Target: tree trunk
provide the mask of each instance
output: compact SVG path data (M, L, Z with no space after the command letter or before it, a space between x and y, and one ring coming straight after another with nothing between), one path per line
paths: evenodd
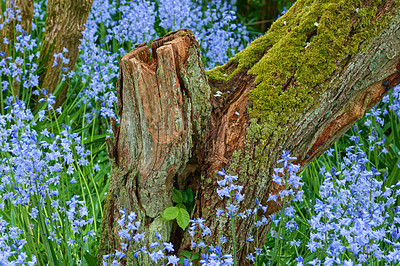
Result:
M262 23L260 26L260 30L263 32L265 32L269 27L272 24L273 20L274 19L278 16L279 12L278 11L278 5L277 1L271 0L263 0L263 7L261 11L261 20L264 21L269 21L266 23Z
M82 37L82 33L94 0L83 0L79 1L73 0L48 0L47 8L46 29L43 38L41 48L40 60L43 64L44 70L39 79L40 87L45 88L51 93L55 93L57 85L61 79L61 74L66 74L70 71L74 70L79 52L78 46ZM68 85L68 78L59 90L56 105L59 106L65 101ZM63 56L70 60L64 66L59 58L57 61L58 65L53 66L55 59L54 54L63 53ZM63 67L68 68L68 72L63 71ZM65 47L69 52L62 53Z
M6 18L8 18L8 10L12 10L15 15L11 16L15 18L17 14L21 16L21 20L13 19L8 20L3 26L2 30L0 32L0 48L5 54L9 56L8 51L13 44L15 40L15 24L20 24L23 30L30 34L31 29L33 14L33 0L16 0L14 1L7 1L6 4L7 11L6 12ZM10 44L3 44L4 38L5 36L9 40ZM2 14L0 21L2 24L4 21Z
M4 57L15 56L9 52L14 50L12 48L16 40L16 35L15 28L16 24L20 24L23 30L30 34L32 22L33 14L33 0L16 0L14 1L6 1L6 16L4 20L2 14L0 17L0 24L3 24L5 22L2 28L0 32L0 51L4 52ZM13 93L15 96L19 96L20 88L20 82L13 80L12 86L13 88ZM10 11L14 14L11 16L15 19L9 19L10 15ZM8 42L4 42L4 38L8 38ZM21 18L19 21L16 17L21 16Z
M138 47L121 59L118 92L120 125L114 128L114 143L108 141L109 156L113 168L112 179L103 217L99 256L120 250L119 226L117 220L122 216L117 210L135 211L142 223L142 229L149 237L148 243L154 242L154 231L161 233L163 241L172 241L176 250L189 250L191 237L170 221L162 221L161 212L172 205L172 188L191 187L195 196L195 207L193 217L202 217L213 234L205 239L207 243L217 245L221 234L231 239L230 222L227 216L216 217L215 208L224 209L229 203L221 200L216 192L217 171L225 168L227 173L238 174L245 200L241 204L241 211L254 206L254 199L258 197L264 206L270 193L276 194L283 188L271 181L271 175L282 150L288 150L302 169L323 152L383 97L386 92L400 82L400 24L399 1L345 1L299 0L285 15L272 25L271 29L224 65L205 73L201 61L198 45L190 31L180 30L151 43L151 56L147 46ZM254 251L254 245L247 245L245 239L254 234L253 221L249 219L236 219L235 230L238 265L247 265L246 255ZM265 241L269 226L259 229L261 246ZM267 216L279 210L278 205L268 202ZM149 265L148 259L140 257L139 265ZM225 253L232 252L232 246L225 245Z
M21 12L21 22L20 22L23 29L29 34L30 34L31 30L33 15L33 4L34 0L14 0L14 5L18 7ZM10 5L11 6L12 5L8 3L12 1L8 1L6 6Z

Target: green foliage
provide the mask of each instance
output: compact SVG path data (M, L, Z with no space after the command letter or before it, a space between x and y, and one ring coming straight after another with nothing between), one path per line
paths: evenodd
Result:
M172 220L176 219L178 226L184 230L189 224L190 216L189 212L191 212L193 208L193 193L190 188L186 188L186 190L178 190L174 189L172 197L173 198L173 202L177 204L177 205L173 207L169 207L164 210L161 217L165 220Z
M88 265L89 266L96 266L97 264L97 260L95 256L90 253L86 251L84 253L84 257Z
M246 24L250 32L251 36L257 36L261 33L266 31L272 24L281 12L284 11L284 8L289 9L291 5L296 1L294 0L238 0L236 4L238 9L238 16L243 23Z
M4 85L0 93L0 111L2 115L10 115L11 112L6 99L12 99L15 104L17 98L24 102L31 111L33 118L28 128L36 133L37 143L41 143L43 154L37 154L37 157L43 157L47 153L44 143L55 143L51 146L54 152L59 152L61 146L57 139L66 128L69 134L80 137L79 143L70 143L73 162L67 164L63 155L58 162L63 166L63 171L59 172L55 171L47 178L55 178L53 183L48 180L50 189L59 191L57 199L48 195L46 197L46 203L42 206L39 202L43 200L42 195L35 194L31 195L31 202L25 206L14 206L2 198L1 202L6 206L0 210L0 214L6 222L15 227L21 228L24 232L21 236L26 239L27 243L24 248L29 257L35 254L39 265L76 265L78 261L91 265L96 265L95 257L100 233L100 223L103 213L104 196L108 189L110 167L104 141L108 127L108 121L98 116L88 123L87 115L88 103L84 102L81 95L87 83L83 82L81 77L74 75L69 81L69 90L67 99L60 108L61 114L52 109L51 104L45 101L39 102L41 98L48 98L38 86L24 87L22 82L18 83L17 75L7 75L3 72L0 76L1 83L9 82L8 86ZM79 230L79 238L71 229L72 225L61 210L57 211L51 204L59 203L60 207L65 208L67 203L74 195L87 206L89 215L94 218L92 225L87 225ZM38 44L32 48L18 51L14 47L10 47L10 55L5 64L11 65L16 60L22 60L22 68L26 76L22 76L22 81L32 79L42 73L41 63L37 54L41 50ZM31 33L30 38L39 44L42 38L45 24L44 18L34 17L34 23L36 27ZM13 95L13 87L20 83L20 95ZM6 160L12 156L4 152L0 152L0 160ZM36 219L31 216L33 207L38 209L39 213ZM56 95L67 81L60 81L57 86ZM96 236L83 240L91 229ZM67 174L65 169L70 166L74 171L73 175ZM76 148L81 146L87 154L86 158ZM49 238L53 232L60 244ZM45 2L40 0L41 10L46 10ZM17 129L18 134L23 137L24 129ZM86 164L77 163L81 159L88 159ZM47 136L40 134L45 130L51 133ZM95 112L100 112L101 106L94 107ZM15 38L21 37L21 33L14 32ZM59 219L53 218L53 214L59 215ZM1 1L2 6L5 10L5 1ZM73 244L68 244L69 239L74 240ZM36 89L40 96L33 94ZM16 122L10 122L10 128ZM54 167L54 163L46 167ZM22 185L15 182L16 186ZM33 68L36 63L37 69ZM27 73L32 73L30 77ZM98 171L93 169L98 167Z
M188 262L192 262L199 259L199 254L195 252L183 251L179 254L181 255L179 259L179 264L183 264L184 263L184 259L186 258L190 261Z

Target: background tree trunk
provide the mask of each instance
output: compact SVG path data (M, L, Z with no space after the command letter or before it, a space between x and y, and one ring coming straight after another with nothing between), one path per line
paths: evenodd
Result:
M55 94L57 83L58 85L62 75L74 70L79 52L78 46L82 37L82 33L94 0L84 0L80 1L70 0L48 0L47 5L46 29L43 38L41 42L40 67L44 69L39 78L40 88L45 88L51 93ZM21 22L15 19L10 21L4 25L0 32L0 49L4 52L6 56L9 56L9 47L12 47L15 40L15 24L19 23L26 32L30 34L33 15L33 0L16 0L14 1L7 1L6 5L7 9L11 9L20 13L21 17ZM65 101L68 87L68 77L65 83L62 83L56 102L57 107ZM62 55L70 60L68 63L63 65L61 59L57 59L58 65L53 67L55 59L54 55L62 52L65 47L68 51ZM13 91L14 95L18 96L20 91L20 82L13 81ZM9 40L9 44L2 43L5 37ZM0 23L6 22L2 16L1 16ZM69 71L62 71L64 66Z
M46 29L42 41L40 58L40 62L43 62L44 71L39 78L40 88L46 88L50 93L54 93L58 84L62 74L69 73L63 71L61 67L66 67L70 71L74 70L79 52L78 46L82 37L82 33L94 0L83 0L79 1L73 0L48 0L47 8ZM68 85L68 78L60 90L57 99L56 105L59 106L65 101ZM54 59L54 54L62 53L65 47L69 52L62 54L70 60L67 64L63 65L60 59L57 59L58 65L53 67Z
M16 36L15 27L18 24L20 24L23 30L30 34L32 22L33 14L33 0L17 0L13 1L6 1L6 15L5 19L1 13L0 24L4 23L3 27L0 31L0 51L4 52L4 57L10 56L14 56L10 52L10 48L14 46ZM19 96L20 88L20 82L13 80L12 86L14 95ZM14 14L10 17L14 17L14 19L9 19L9 10ZM4 42L5 38L7 38L8 42ZM17 16L20 16L20 20L17 19Z
M264 206L270 193L277 194L283 187L271 182L272 171L282 150L288 150L302 169L312 160L322 153L383 97L386 92L400 82L400 24L399 1L318 1L300 0L264 34L226 64L207 73L208 82L202 65L198 45L190 31L184 30L173 33L151 43L152 56L146 46L138 47L121 59L119 84L117 88L121 123L114 131L115 142L108 141L109 156L113 167L112 179L103 218L99 258L120 248L117 219L121 216L118 210L134 211L142 221L142 229L149 237L149 243L154 241L154 231L160 232L164 241L173 241L176 250L189 249L191 237L172 222L162 221L161 212L172 204L172 188L181 189L188 186L194 191L195 199L194 217L203 217L213 234L205 239L207 243L216 245L221 234L231 239L229 220L224 214L216 218L215 209L224 209L228 203L221 200L216 192L217 171L225 168L228 173L238 174L245 198L240 210L253 207L254 198L259 198ZM236 219L235 228L239 265L248 265L245 256L254 250L254 246L247 245L245 239L254 234L252 219ZM264 243L270 226L260 228L260 244ZM268 201L267 216L279 210L279 206ZM139 265L148 265L148 260L141 256ZM230 253L233 247L226 245L224 250Z
M18 7L21 12L21 22L20 22L23 29L30 34L31 30L33 15L33 4L34 0L14 0L14 5ZM7 6L11 6L11 1L7 1Z
M23 30L30 34L31 29L33 14L33 0L16 0L14 1L7 1L6 6L7 10L12 10L15 14L19 14L21 18L20 21L16 19L12 19L6 22L0 32L0 42L1 52L2 50L7 56L10 45L12 47L13 43L15 40L15 24L20 24ZM9 40L10 44L3 44L4 38L5 36ZM5 22L2 13L1 15L1 23ZM6 10L6 18L8 18L7 12Z

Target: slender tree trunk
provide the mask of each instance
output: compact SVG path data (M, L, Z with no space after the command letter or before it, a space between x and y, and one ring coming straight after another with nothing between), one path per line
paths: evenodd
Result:
M31 30L33 15L33 0L14 0L14 5L18 7L21 12L21 22L20 22L23 29L29 34L30 34ZM11 6L11 1L7 1L7 6Z
M41 88L46 88L50 93L54 93L57 85L62 78L61 75L73 71L76 63L79 52L78 46L82 37L82 33L94 0L48 0L47 9L46 28L42 42L40 58L40 62L43 62L44 71L39 80ZM68 78L59 90L56 105L60 105L65 101L68 85ZM57 60L58 65L53 66L55 59L54 54L63 53L63 56L70 60L69 62L63 65L60 59ZM68 52L62 53L65 47ZM68 71L63 71L64 66Z
M9 48L14 46L16 36L16 32L15 28L17 24L21 25L22 30L30 34L32 22L33 14L33 0L16 0L14 1L6 1L6 17L1 16L0 23L4 25L0 31L0 49L4 54L5 57L10 56L14 56L9 52L14 50ZM20 90L20 82L14 80L12 85L13 89L13 94L18 97ZM6 37L8 41L4 41ZM17 19L18 16L21 19Z
M271 0L263 0L263 7L261 13L261 20L264 21L270 20L276 18L278 15L278 6L277 1ZM262 32L265 32L269 27L272 23L272 21L270 22L265 22L260 25L260 28Z
M20 24L23 30L30 34L31 29L33 14L33 0L20 0L10 1L10 0L6 2L6 15L7 21L4 21L3 14L1 14L1 23L6 22L0 32L0 43L1 51L8 55L9 48L15 40L15 25ZM11 16L15 19L9 19L8 10L12 10L14 14ZM8 44L4 43L4 36L8 39L10 43ZM20 20L16 19L17 15L20 15Z
M216 217L215 208L223 209L230 204L221 200L216 192L217 171L225 168L228 173L238 174L245 198L240 210L253 207L255 197L268 207L265 216L279 211L279 206L266 201L270 193L277 194L283 187L271 182L271 175L282 150L288 150L302 169L323 152L383 97L386 92L400 82L400 24L399 1L345 1L299 0L284 16L274 23L271 29L224 65L205 73L201 62L198 44L189 30L177 31L151 43L151 56L147 46L138 47L121 59L118 91L120 125L114 129L114 143L108 141L109 156L113 167L112 179L103 218L99 257L120 248L119 227L117 221L121 216L118 210L134 211L142 221L142 229L149 237L149 243L154 241L154 231L160 232L164 241L173 241L176 250L189 250L191 237L169 221L162 221L161 212L172 204L172 188L181 189L188 186L194 191L195 199L194 217L203 217L213 234L205 239L208 244L217 244L221 235L231 238L230 221L226 215ZM254 234L252 219L236 219L235 227L236 247L238 251L238 265L247 265L246 255L254 250L254 243L247 245L245 239ZM260 246L265 242L269 225L260 228ZM148 265L148 259L140 257L139 265ZM225 252L232 252L232 245L225 245Z
M44 70L39 79L40 88L45 88L51 93L56 93L57 84L60 84L63 75L74 70L79 52L78 48L84 27L84 23L86 23L93 1L94 0L83 0L79 1L73 0L48 0L47 5L46 29L42 41L40 58L41 66ZM10 56L10 47L12 47L15 40L15 24L21 24L22 28L29 34L31 29L33 14L33 0L7 0L7 8L21 15L21 22L16 19L8 21L4 25L0 32L0 49L6 56ZM68 77L57 91L58 95L56 105L59 106L65 101L68 87ZM56 60L58 65L53 66L55 59L54 54L62 53L69 61L63 65L60 58ZM20 90L20 82L13 81L13 94L18 97ZM3 43L5 37L10 43ZM1 17L0 22L5 22L5 18ZM63 54L64 48L68 51Z

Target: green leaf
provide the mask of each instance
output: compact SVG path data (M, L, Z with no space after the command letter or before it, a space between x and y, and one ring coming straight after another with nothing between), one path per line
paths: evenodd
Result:
M178 204L183 202L183 198L182 193L178 190L174 189L173 191L173 195L172 197L174 202L177 203L178 203Z
M394 142L396 146L396 147L400 148L400 140L399 133L397 127L397 117L394 116L392 112L390 114L391 124L393 136Z
M183 208L179 208L178 216L176 218L178 224L184 231L189 224L190 216L188 212L184 209Z
M176 219L179 213L179 211L180 209L176 207L169 207L165 209L162 214L162 218L166 220L171 220Z
M193 253L190 259L189 260L189 261L193 261L199 259L199 253Z
M186 258L190 259L191 256L191 252L187 251L182 251L180 255L184 256Z
M84 253L84 257L86 261L89 266L96 266L97 264L97 262L96 257L89 253L90 252L85 251Z
M396 184L398 180L398 177L400 173L399 169L396 164L394 168L390 174L387 178L385 182L385 185L389 187L392 185ZM400 164L400 161L399 162Z
M99 140L104 141L104 139L110 134L98 134L100 135L95 135L83 141L84 144L89 144L91 143Z
M182 203L178 204L174 207L181 208L187 210L186 206Z
M188 199L188 202L193 202L193 192L191 188L187 187L185 191L187 195Z
M181 256L179 258L179 264L184 264L184 259L186 258L191 262L195 260L199 259L199 253L193 253L192 255L192 253L188 251L184 251L180 254Z
M188 197L186 191L179 191L182 193L183 199L183 203L185 203L185 205L188 201Z

